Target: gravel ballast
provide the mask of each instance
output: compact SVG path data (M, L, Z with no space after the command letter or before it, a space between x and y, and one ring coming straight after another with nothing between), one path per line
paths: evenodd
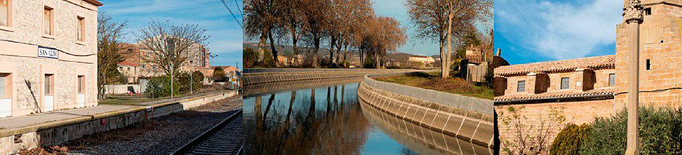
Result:
M242 95L235 95L235 96L197 107L186 111L180 112L157 118L131 126L102 133L87 136L68 142L63 145L69 148L69 154L133 154L137 155L142 154L168 154L187 143L222 120L238 110L242 107ZM230 123L230 126L234 126L235 130L241 130L242 120L238 117L239 120L232 120L239 123ZM241 131L237 132L230 132L235 134L234 143L241 143L242 139Z

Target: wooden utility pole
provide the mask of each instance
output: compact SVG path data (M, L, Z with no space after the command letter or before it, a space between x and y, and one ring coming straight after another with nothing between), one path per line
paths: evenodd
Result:
M638 125L639 121L638 116L638 102L639 96L638 94L639 86L639 33L640 25L643 21L643 11L640 0L625 0L623 18L624 16L626 27L626 31L628 38L628 54L629 58L628 63L628 86L627 109L628 113L627 132L627 142L626 155L635 155L639 154L638 141L639 134L638 133Z

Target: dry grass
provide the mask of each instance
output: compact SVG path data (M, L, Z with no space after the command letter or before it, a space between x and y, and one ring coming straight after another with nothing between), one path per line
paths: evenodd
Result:
M483 86L477 86L464 80L460 78L448 78L444 79L439 77L439 72L431 72L427 73L423 72L418 72L409 74L396 76L380 77L374 79L385 82L389 82L401 84L411 86L434 90L467 96L486 99L493 99L493 89Z

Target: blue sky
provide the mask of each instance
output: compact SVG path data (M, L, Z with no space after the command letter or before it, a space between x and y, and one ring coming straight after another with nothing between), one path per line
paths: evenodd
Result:
M408 53L427 56L439 54L439 46L436 40L437 38L430 39L426 39L415 37L415 27L409 17L407 7L404 5L407 3L406 0L372 0L374 9L376 15L380 16L391 17L395 18L400 22L401 26L407 30L408 38L405 45L404 45L398 49L399 52ZM492 20L490 20L485 23L480 23L476 25L477 29L482 32L492 28Z
M219 55L211 60L211 66L226 65L234 66L238 62L240 70L242 67L242 30L223 5L220 0L99 0L105 5L98 10L108 13L115 21L128 21L128 33L123 41L131 43L136 41L135 33L142 27L148 25L151 20L169 21L174 24L197 24L207 29L206 34L211 36L208 42L208 47L213 55ZM243 6L242 0L225 0L228 5L237 16L237 20L242 21L242 17L237 8L236 3L238 3L240 11Z
M611 55L615 54L615 48L616 24L621 23L623 0L585 0L565 1L559 0L555 1L545 0L495 0L495 25L495 48L502 48L502 56L511 64L520 64L536 62L568 59L592 56Z

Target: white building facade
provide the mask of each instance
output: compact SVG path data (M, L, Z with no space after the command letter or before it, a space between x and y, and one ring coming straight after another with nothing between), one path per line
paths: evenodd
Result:
M97 17L98 7L103 4L95 0L0 0L0 117L20 116L57 110L79 108L97 105Z

